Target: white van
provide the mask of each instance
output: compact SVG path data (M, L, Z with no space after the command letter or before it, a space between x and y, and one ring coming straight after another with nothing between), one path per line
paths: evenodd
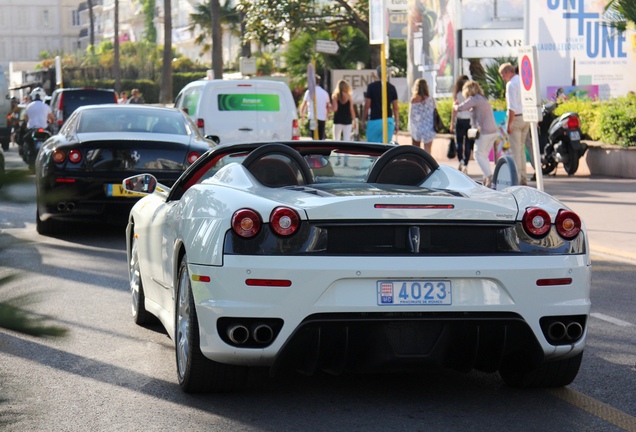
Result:
M203 79L188 84L180 91L175 100L175 107L185 109L205 136L216 138L222 144L229 143L279 140L283 141L299 139L297 108L289 87L283 82L263 80L211 80Z

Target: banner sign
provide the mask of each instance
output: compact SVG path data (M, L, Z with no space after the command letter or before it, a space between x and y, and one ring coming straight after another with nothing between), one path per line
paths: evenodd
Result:
M614 28L606 24L611 19L610 12L605 12L606 0L537 0L529 3L529 43L536 46L541 63L540 75L542 84L546 86L542 91L545 98L548 86L561 86L564 82L579 85L597 85L600 99L622 96L636 89L636 82L633 78L633 71L636 66L636 51L634 45L634 31L619 32Z
M463 29L461 32L461 51L459 54L461 58L488 58L511 57L516 57L518 53L517 49L523 45L523 29Z

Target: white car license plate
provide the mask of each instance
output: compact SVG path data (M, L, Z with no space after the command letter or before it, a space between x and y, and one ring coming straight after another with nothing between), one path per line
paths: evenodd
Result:
M570 139L573 140L580 140L580 132L578 131L571 131L570 134Z
M377 280L377 297L378 305L452 305L451 280Z

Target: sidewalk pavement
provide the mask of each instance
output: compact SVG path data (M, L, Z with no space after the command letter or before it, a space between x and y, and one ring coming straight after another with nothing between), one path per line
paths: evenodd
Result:
M580 161L580 166L574 176L568 176L561 164L556 171L556 175L543 176L544 191L560 200L578 214L586 225L590 246L592 253L610 255L636 261L636 179L600 176L592 176L583 157ZM441 164L449 165L457 169L459 163L457 159L449 160L446 156L448 145L448 139L441 136L433 141L432 156ZM468 165L468 176L480 182L484 176L475 161L471 160ZM405 132L399 132L397 142L401 144L411 144L411 136ZM535 171L529 162L526 169L529 179ZM536 187L536 182L529 181L529 187ZM490 166L494 171L494 162Z

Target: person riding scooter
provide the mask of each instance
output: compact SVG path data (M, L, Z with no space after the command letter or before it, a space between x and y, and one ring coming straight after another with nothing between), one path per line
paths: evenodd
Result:
M46 131L45 135L51 136L48 130L49 125L54 123L54 118L50 106L44 103L46 92L40 87L36 87L30 94L31 101L27 106L25 110L25 115L26 131L23 136L23 141L20 150L20 154L25 162L29 165L30 169L34 164L36 155L39 148L35 148L35 134L43 135L41 132ZM39 137L40 141L44 137Z

